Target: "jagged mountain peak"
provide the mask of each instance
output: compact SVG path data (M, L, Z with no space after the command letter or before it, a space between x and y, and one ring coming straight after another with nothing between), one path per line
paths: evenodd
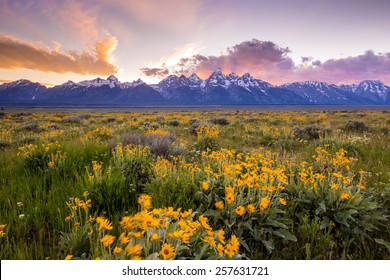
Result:
M190 75L189 79L192 80L203 80L195 73L194 73Z
M274 86L264 81L255 78L248 72L239 77L236 73L223 74L222 69L218 67L206 80L202 79L194 73L188 77L181 75L169 75L157 84L149 85L140 79L132 82L121 83L114 75L110 75L106 79L98 77L94 79L82 81L78 83L70 81L52 88L47 88L37 83L24 79L0 85L0 102L32 102L36 104L44 103L57 104L62 101L68 104L105 104L141 104L155 104L159 102L178 105L185 104L275 104L341 104L345 105L352 104L390 104L390 87L377 80L365 80L356 85L338 85L317 81L310 81L287 83L280 86Z
M113 75L111 75L107 77L107 80L113 82L119 82L118 78Z

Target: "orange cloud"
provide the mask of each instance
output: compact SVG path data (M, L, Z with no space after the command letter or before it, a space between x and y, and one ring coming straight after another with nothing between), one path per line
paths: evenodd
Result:
M112 51L116 49L117 43L116 37L110 36L103 40L97 42L94 50L85 50L80 53L73 51L63 51L57 48L51 49L41 44L33 43L21 40L11 36L0 34L0 68L7 69L30 69L43 72L54 73L74 73L86 75L88 74L99 75L108 75L118 72L118 67L112 63Z

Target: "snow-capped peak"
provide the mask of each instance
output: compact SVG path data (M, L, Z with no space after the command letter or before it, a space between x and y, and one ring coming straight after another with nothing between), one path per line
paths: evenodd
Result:
M119 82L119 81L114 75L110 75L107 79L108 81L113 82Z
M132 82L127 82L121 83L120 88L123 89L135 88L135 87L146 84L145 82L140 79L138 79Z
M98 87L102 86L107 85L111 88L117 87L121 87L121 83L119 81L115 76L111 75L106 79L103 79L99 77L95 79L91 80L87 80L79 82L78 85L83 86L88 88L91 87Z
M215 70L206 81L206 84L209 86L215 87L216 86L221 86L225 88L227 88L230 84L230 82L222 72L221 68L219 68Z
M25 79L19 79L21 80L12 81L14 82L5 83L0 86L3 86L5 88L9 88L21 86L26 86L34 83L30 81Z
M233 72L229 74L225 77L230 81L233 82L236 82L238 79L240 77Z
M384 85L381 81L377 80L366 80L364 81L363 81L358 85L356 89L356 93L361 96L363 96L376 101L383 101L387 99L390 94L390 87Z
M198 77L196 73L194 73L188 78L190 81L194 81L199 82L200 81L201 83L202 79Z

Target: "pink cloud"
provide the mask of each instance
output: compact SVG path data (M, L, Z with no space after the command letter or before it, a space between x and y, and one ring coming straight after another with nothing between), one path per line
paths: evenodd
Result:
M221 68L224 73L234 72L241 75L247 72L258 78L274 84L280 84L288 82L314 80L327 82L336 84L345 83L356 83L366 79L377 79L390 84L390 53L383 54L379 53L377 54L372 51L368 51L361 55L352 57L331 59L321 62L310 57L302 57L302 64L296 64L289 56L290 51L289 48L283 48L272 42L254 39L252 40L243 42L227 49L225 53L217 56L206 56L198 54L190 57L183 58L175 65L167 66L163 64L160 68L156 68L152 71L148 68L142 68L141 71L143 75L163 78L170 74L185 75L196 73L203 78L207 78L216 68Z

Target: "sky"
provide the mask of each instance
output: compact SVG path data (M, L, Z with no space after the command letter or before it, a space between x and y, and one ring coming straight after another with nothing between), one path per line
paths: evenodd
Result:
M114 75L122 82L131 82L139 78L148 83L156 83L170 75L189 75L195 73L202 78L206 78L219 67L226 74L233 72L239 75L249 73L256 78L278 85L289 82L314 80L337 84L347 84L358 83L365 79L380 80L390 86L390 0L384 0L217 0L55 0L0 0L0 83L26 79L51 86L71 80L75 82Z

